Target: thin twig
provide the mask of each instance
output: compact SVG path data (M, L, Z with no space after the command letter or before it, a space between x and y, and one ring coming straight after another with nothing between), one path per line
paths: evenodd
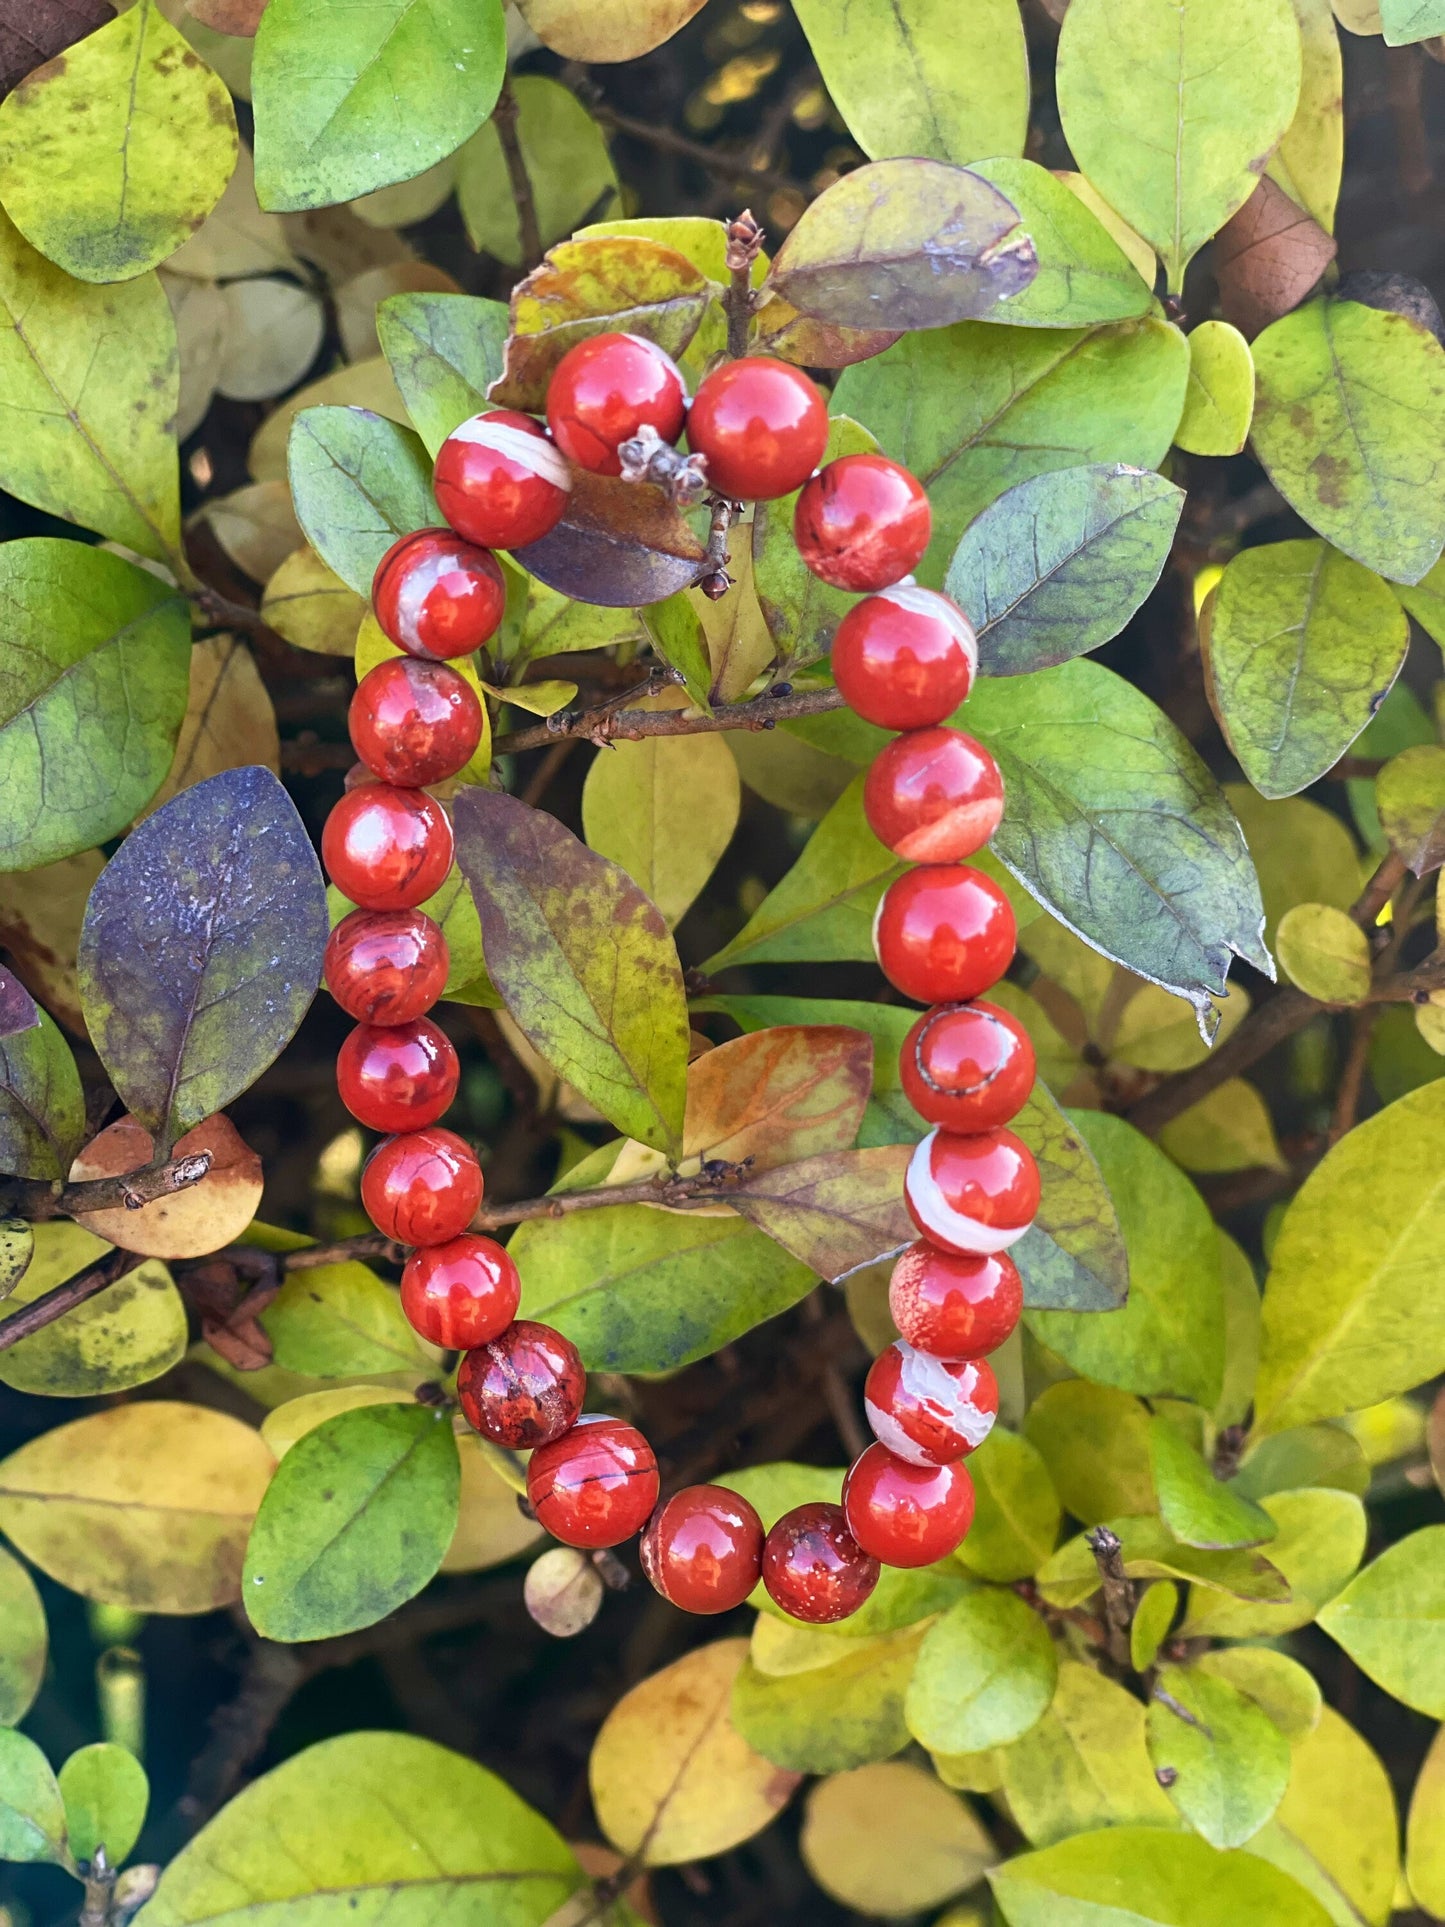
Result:
M133 1210L193 1186L206 1176L212 1164L212 1153L206 1151L168 1160L114 1177L70 1183L0 1177L0 1213L16 1213L34 1221L122 1207Z
M770 191L787 190L803 191L795 180L774 170L755 166L742 157L694 141L667 126L646 122L618 112L608 104L597 103L592 108L593 117L608 129L643 142L659 150L693 161L714 175L760 186Z
M723 298L727 321L727 354L735 359L746 355L750 327L754 311L752 272L762 248L764 230L749 210L745 210L728 225L725 260L729 273L729 283Z
M1380 1013L1378 1007L1365 1006L1352 1012L1349 1044L1342 1068L1327 1140L1333 1146L1355 1126L1364 1083L1374 1027Z
M1107 1526L1099 1525L1087 1532L1084 1537L1099 1570L1107 1631L1106 1650L1112 1663L1120 1669L1128 1669L1131 1663L1130 1629L1135 1607L1134 1588L1124 1569L1121 1541Z
M605 733L610 739L632 741L650 737L679 736L733 729L767 730L779 722L828 713L843 706L841 694L833 687L779 695L768 694L740 703L715 706L708 715L677 710L608 712ZM602 725L603 711L562 711L538 725L504 734L494 741L494 754L516 753L549 745L566 736L591 737Z
M542 260L544 249L533 188L518 132L518 104L509 78L504 78L492 117L497 130L518 219L523 272L530 272Z
M0 1321L0 1351L6 1350L44 1328L106 1289L128 1270L143 1261L133 1253L117 1250L110 1253L91 1270L61 1284Z
M820 1352L819 1371L826 1401L836 1429L851 1461L861 1456L871 1441L859 1416L856 1400L851 1395L837 1359L826 1352ZM827 1314L818 1294L814 1293L804 1302L804 1316L810 1326L816 1327L827 1322Z

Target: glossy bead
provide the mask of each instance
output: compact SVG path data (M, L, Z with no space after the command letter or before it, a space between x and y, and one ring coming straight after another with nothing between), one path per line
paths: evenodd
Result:
M924 1239L908 1247L895 1262L889 1285L889 1310L904 1340L917 1349L944 1358L978 1359L1002 1346L1017 1326L1022 1308L1022 1282L1016 1266L1006 1254L952 1254Z
M441 804L422 790L372 783L347 791L333 807L322 832L322 859L332 881L347 898L368 910L412 909L437 892L452 866L453 850L452 827Z
M1016 924L1011 905L1001 888L983 873L967 866L929 866L909 871L889 885L880 902L874 925L874 949L883 972L905 996L930 1004L968 1001L987 990L1003 976L1016 950Z
M945 1250L963 1253L995 1253L1015 1243L1030 1226L1039 1205L1040 1183L1036 1164L1027 1147L1010 1131L1001 1128L968 1137L934 1130L915 1148L905 1174L905 1203L921 1234Z
M433 1021L425 1016L397 1026L358 1025L343 1043L338 1054L337 1079L341 1098L353 1115L366 1127L386 1133L411 1133L433 1123L452 1103L459 1079L459 1061L453 1044Z
M517 1268L505 1249L490 1238L466 1233L415 1252L403 1270L399 1297L406 1318L424 1340L444 1348L469 1351L499 1337L514 1320L522 1289Z
M931 508L922 486L906 469L880 455L846 455L826 465L802 490L794 514L794 536L800 556L813 573L834 587L860 593L880 590L909 574L922 558L931 537Z
M897 584L859 602L843 617L835 634L830 659L836 684L846 703L862 718L886 729L913 731L940 726L969 695L977 669L977 646L972 628L962 611L944 595L909 582ZM958 784L962 770L934 771L932 780Z
M329 993L346 1013L358 1021L387 1025L403 1023L423 1014L439 999L450 970L449 949L441 927L418 909L399 911L352 911L332 930L324 952L323 973Z
M948 863L971 856L985 845L1002 820L1004 802L1003 781L994 759L979 743L961 731L935 726L900 735L876 756L864 781L864 810L872 831L893 853L911 863Z
M402 655L377 664L358 684L349 708L349 733L357 754L376 778L391 785L420 787L439 782L463 768L481 740L484 719L481 704L472 686L455 670L442 663Z
M937 1006L922 1015L908 1033L900 1053L900 1074L904 1094L925 1121L961 1135L991 1129L1013 1118L1028 1100L1036 1074L1035 1054L1026 1030L1010 1013L990 1003L981 1001Z
M660 1485L655 1457L643 1434L625 1421L604 1415L583 1415L566 1435L536 1450L527 1467L527 1497L538 1520L551 1535L567 1545L591 1548L615 1546L642 1530L656 1505Z
M608 332L579 342L564 355L551 376L547 394L547 420L558 448L577 465L592 472L615 476L622 472L617 448L648 425L667 443L675 443L682 430L687 409L684 379L670 357L653 343L636 335Z
M436 457L433 481L437 502L450 526L465 539L489 548L509 550L535 541L550 532L565 512L573 482L568 463L538 422L524 413L502 409L472 416L449 435Z
M372 600L377 623L392 642L412 655L442 661L467 654L479 648L496 632L505 611L506 589L500 566L488 551L459 539L450 529L426 529L403 537L384 554L373 579Z
M483 1197L483 1179L479 1162L470 1147L457 1134L436 1125L385 1140L372 1151L361 1173L361 1202L375 1226L385 1236L411 1246L442 1245L465 1230Z
M974 1495L971 1477L962 1463L918 1465L901 1460L881 1444L873 1444L854 1463L845 1481L843 1499L848 1528L861 1548L885 1565L900 1568L924 1567L951 1555L964 1540L974 1517Z
M747 357L724 363L703 381L686 417L689 450L706 457L708 485L716 492L732 500L772 500L791 493L807 481L823 456L829 432L827 408L821 392L802 370L771 358Z
M900 1339L880 1353L869 1370L864 1390L865 1414L875 1436L896 1458L917 1465L946 1465L971 1453L987 1438L998 1412L998 1388L991 1368L983 1360L947 1359L918 1350Z
M849 1531L842 1506L825 1503L799 1505L779 1519L766 1535L762 1563L762 1581L775 1604L794 1618L810 1624L836 1623L852 1615L867 1601L877 1584L880 1572L878 1559L863 1551Z
M497 1337L468 1353L458 1373L457 1390L463 1413L473 1428L500 1444L515 1450L535 1449L561 1437L576 1421L585 1394L586 1376L577 1347L551 1327L531 1320L517 1320Z
M765 1534L759 1515L747 1500L719 1485L699 1485L683 1489L658 1508L645 1530L639 1548L643 1570L656 1591L680 1609L696 1614L714 1614L734 1609L746 1600L760 1579Z

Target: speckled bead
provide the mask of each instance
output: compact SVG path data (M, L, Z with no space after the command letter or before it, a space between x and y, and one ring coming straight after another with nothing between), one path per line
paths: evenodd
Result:
M441 996L450 970L449 950L441 927L419 909L395 911L352 911L332 930L324 952L323 975L330 994L347 1014L361 1022L383 1025L401 1024L426 1013Z
M515 1450L533 1450L560 1438L576 1421L585 1394L586 1376L577 1347L551 1327L531 1320L517 1320L496 1338L466 1354L459 1371L457 1389L462 1411L473 1428L497 1443Z
M762 1580L772 1601L793 1618L812 1624L836 1623L856 1613L874 1591L880 1575L879 1561L860 1547L849 1530L842 1506L813 1502L795 1508L779 1519L766 1536L762 1564Z
M880 455L854 454L829 462L800 492L794 515L794 535L798 552L810 571L832 586L854 592L877 591L898 582L918 565L931 539L931 507L922 486L906 469Z
M924 1239L909 1246L897 1260L890 1278L889 1301L890 1313L904 1340L919 1350L945 1358L980 1358L1000 1347L1012 1335L1022 1313L1023 1289L1019 1270L1006 1253L950 1253Z
M359 758L380 781L402 787L421 787L437 783L461 770L479 746L484 724L482 706L474 689L460 673L445 664L403 655L378 663L362 678L351 700L348 719L351 739Z

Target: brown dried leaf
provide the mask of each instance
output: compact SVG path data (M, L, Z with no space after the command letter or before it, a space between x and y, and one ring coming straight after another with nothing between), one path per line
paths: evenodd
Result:
M660 601L693 583L707 552L660 489L575 470L566 515L546 537L515 552L515 560L543 584L563 594L595 605L636 608Z
M226 770L259 763L280 775L279 739L273 705L248 647L231 635L219 635L197 642L192 649L188 701L171 770L142 815L149 815L179 791Z
M9 92L21 79L115 17L115 9L105 0L0 0L0 97Z
M208 502L199 512L229 560L253 580L264 584L305 541L294 511L288 484L280 479L248 484L228 495Z
M188 11L204 25L219 33L234 37L253 38L268 0L186 0Z
M0 941L9 953L18 975L45 1009L75 1035L86 1035L79 993L75 959L83 915L90 890L104 865L99 851L86 851L37 870L0 875Z
M1337 252L1337 242L1274 182L1264 177L1243 207L1225 225L1215 241L1215 265L1223 314L1249 339L1303 302Z

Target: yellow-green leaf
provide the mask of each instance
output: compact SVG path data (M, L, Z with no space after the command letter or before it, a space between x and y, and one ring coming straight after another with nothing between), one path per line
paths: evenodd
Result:
M1318 1727L1323 1704L1321 1689L1310 1672L1286 1653L1266 1646L1237 1645L1205 1652L1194 1662L1196 1669L1226 1680L1254 1701L1267 1713L1289 1741L1303 1740Z
M1114 1388L1081 1378L1064 1380L1045 1389L1033 1402L1025 1420L1025 1435L1041 1454L1066 1510L1086 1526L1123 1516L1156 1512L1157 1502L1149 1454L1150 1416L1140 1400Z
M1320 1623L1366 1673L1396 1698L1436 1719L1445 1718L1445 1526L1428 1526L1392 1544L1319 1613Z
M188 1346L186 1309L164 1262L150 1258L93 1297L0 1354L0 1380L22 1392L62 1398L91 1397L122 1391L153 1381L179 1362ZM59 1281L45 1262L57 1224L36 1225L36 1258L8 1301L14 1308L30 1303ZM59 1276L68 1277L81 1266L65 1262ZM97 1250L108 1248L96 1239Z
M1173 437L1177 446L1193 454L1219 456L1235 455L1244 448L1253 414L1255 381L1253 362L1247 341L1233 326L1221 320L1205 320L1189 334L1190 368L1183 414Z
M766 1674L758 1664L758 1653L780 1634L794 1643L804 1629L762 1613L753 1637L752 1655L737 1675L732 1694L732 1720L739 1733L759 1752L781 1767L794 1772L842 1772L889 1758L906 1748L910 1736L903 1715L904 1698L923 1636L922 1624L871 1637L836 1637L829 1632L813 1633L812 1653L773 1651L770 1664L791 1669Z
M1034 1443L996 1423L983 1445L968 1458L975 1496L974 1520L956 1557L976 1577L1007 1584L1031 1576L1053 1551L1061 1516L1060 1501L1044 1459Z
M571 233L585 217L604 218L620 205L620 188L603 129L572 90L551 77L530 73L519 76L513 84L517 115L515 133L530 182L541 239L545 246ZM458 160L458 204L473 247L514 268L523 260L518 214L496 121L488 120L461 150Z
M1288 1601L1230 1598L1217 1591L1193 1590L1181 1632L1184 1637L1204 1636L1225 1638L1274 1637L1307 1624L1347 1584L1363 1556L1366 1531L1365 1511L1356 1495L1331 1488L1309 1488L1266 1495L1259 1503L1278 1528L1264 1555L1289 1586Z
M1190 1668L1169 1665L1159 1669L1147 1713L1149 1752L1157 1773L1168 1776L1167 1795L1185 1819L1217 1849L1237 1848L1259 1831L1277 1808L1290 1776L1290 1745L1284 1735L1258 1705L1224 1679Z
M49 1861L64 1862L67 1855L64 1806L58 1786L43 1753L33 1740L11 1729L0 1729L0 1859L18 1862Z
M1011 1590L973 1584L927 1633L904 1702L908 1730L929 1750L946 1754L978 1751L1019 1739L1043 1715L1053 1696L1059 1661L1044 1620Z
M1240 1078L1229 1079L1165 1126L1159 1133L1159 1145L1187 1171L1209 1174L1256 1168L1284 1169L1285 1162L1279 1148L1268 1106L1256 1088Z
M967 1806L921 1766L904 1762L881 1762L824 1780L809 1793L799 1845L803 1860L819 1886L843 1906L871 1916L909 1916L933 1908L973 1886L999 1858L993 1842Z
M1312 1892L1336 1922L1352 1927L1362 1918L1373 1927L1384 1927L1392 1912L1399 1865L1398 1826L1392 1782L1378 1756L1356 1730L1327 1704L1313 1730L1293 1745L1290 1784L1272 1822L1251 1840L1246 1851L1268 1860Z
M1344 132L1342 59L1339 38L1329 0L1292 0L1301 32L1303 65L1300 95L1295 115L1270 164L1269 175L1328 232L1333 232L1343 164Z
M1042 1847L1096 1827L1128 1825L1175 1826L1178 1818L1155 1778L1145 1741L1145 1708L1126 1688L1076 1660L1065 1660L1060 1666L1053 1701L1033 1729L1002 1752L1003 1785L1014 1820L1030 1844Z
M1431 744L1418 744L1389 759L1376 778L1375 797L1382 828L1390 844L1418 877L1437 869L1445 859L1445 750Z
M0 1549L0 1726L13 1726L23 1719L37 1695L43 1678L48 1650L48 1629L43 1605L34 1583L25 1567L8 1553Z
M1406 1874L1412 1894L1425 1910L1437 1918L1445 1916L1445 1727L1439 1728L1418 1774L1411 1797L1407 1827Z
M672 925L677 923L703 889L732 838L741 806L737 766L721 735L698 735L620 741L598 752L587 773L582 802L584 832L589 846L623 867Z
M92 1862L98 1848L103 1846L112 1868L121 1866L129 1856L144 1823L149 1799L149 1781L139 1761L123 1745L102 1742L78 1749L66 1759L57 1777L63 1799L70 1850L79 1862Z
M1202 1548L1220 1549L1262 1544L1275 1538L1278 1529L1271 1516L1253 1501L1241 1496L1218 1478L1168 1417L1157 1412L1150 1423L1149 1446L1161 1517L1180 1542Z

